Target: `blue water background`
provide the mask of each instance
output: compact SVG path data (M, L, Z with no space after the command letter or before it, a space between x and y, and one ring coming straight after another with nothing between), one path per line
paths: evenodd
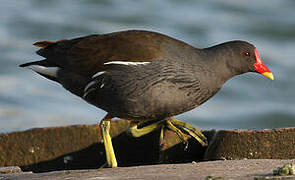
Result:
M256 46L264 62L274 74L275 81L269 80L257 74L251 73L236 77L228 81L219 93L203 105L191 111L176 117L203 129L255 129L285 127L295 127L295 57L295 1L262 0L258 1L214 0L203 1L185 0L148 0L144 1L126 0L122 1L118 0L53 0L49 1L37 0L1 0L0 11L0 132L8 132L38 127L57 126L75 124L95 124L107 113L90 105L66 91L59 85L44 78L28 70L19 68L18 65L25 62L42 59L34 53L37 49L31 45L37 40L56 40L76 37L96 33L106 33L120 30L133 29L142 29L158 31L187 42L201 48L236 39L247 40Z

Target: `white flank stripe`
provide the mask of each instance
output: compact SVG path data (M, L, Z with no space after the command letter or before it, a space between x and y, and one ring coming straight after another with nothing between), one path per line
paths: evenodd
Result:
M29 69L33 69L32 70L41 74L47 75L53 77L57 77L57 73L60 68L58 67L48 67L37 65L32 65L28 66Z
M105 65L117 64L120 65L144 65L149 63L151 62L132 62L118 61L113 61L109 62L103 64Z
M96 81L90 81L92 82L88 83L84 89L84 92L88 91L90 87L94 85L95 83L96 85Z
M95 78L105 73L107 71L101 71L99 72L98 72L91 77L94 78Z
M85 99L89 93L95 90L96 89L90 89L90 90L84 93L83 98Z

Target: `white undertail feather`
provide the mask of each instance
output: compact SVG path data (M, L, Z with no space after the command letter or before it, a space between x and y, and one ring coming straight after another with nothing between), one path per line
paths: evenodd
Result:
M133 62L119 61L113 61L109 62L103 64L105 65L117 64L120 65L144 65L149 63L151 62Z
M57 77L57 73L60 68L58 67L47 67L39 65L31 65L27 67L27 68L31 69L36 72L42 74L53 77Z

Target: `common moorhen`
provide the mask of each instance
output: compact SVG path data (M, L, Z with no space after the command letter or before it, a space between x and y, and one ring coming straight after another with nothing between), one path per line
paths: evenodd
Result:
M90 103L108 112L101 122L102 132L106 151L107 163L109 167L116 167L117 163L109 133L110 121L113 117L117 117L137 121L155 121L155 123L139 129L135 123L131 128L131 135L140 136L149 132L160 126L165 122L168 127L173 130L181 137L184 130L198 140L201 144L206 145L206 138L194 127L184 122L175 120L172 116L188 111L200 105L217 93L226 81L234 76L249 72L257 72L273 80L273 75L260 59L257 49L250 43L243 41L231 41L207 48L202 49L196 48L186 43L159 33L140 30L131 30L106 34L85 36L68 40L36 42L34 45L42 48L36 52L45 59L20 65L22 67L28 67L43 76L59 83L66 89Z

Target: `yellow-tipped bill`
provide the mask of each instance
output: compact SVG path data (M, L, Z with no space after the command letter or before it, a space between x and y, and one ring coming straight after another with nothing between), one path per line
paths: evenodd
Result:
M270 72L266 72L262 73L262 75L272 80L274 80L274 77L272 73Z
M255 70L259 73L272 80L274 80L274 77L272 73L263 63L258 53L257 49L255 49L255 51L256 63L254 64Z

